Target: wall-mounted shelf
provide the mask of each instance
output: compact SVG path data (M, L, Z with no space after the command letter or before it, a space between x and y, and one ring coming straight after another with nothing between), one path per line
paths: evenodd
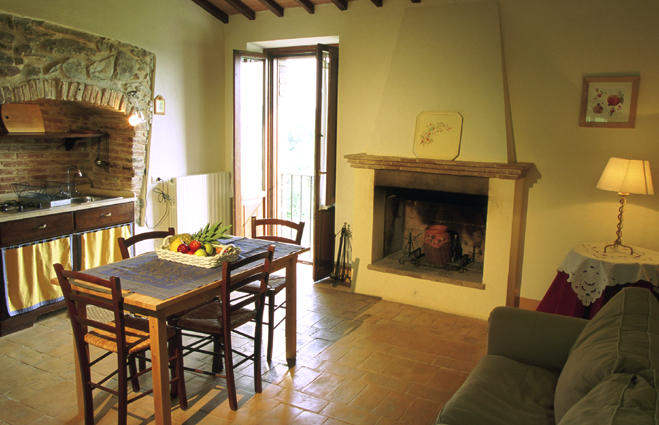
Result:
M0 138L20 139L33 138L47 138L58 139L56 138L64 139L65 143L65 149L68 151L72 149L76 141L86 138L95 138L108 136L109 133L89 131L79 131L77 132L32 132L10 133L1 133Z

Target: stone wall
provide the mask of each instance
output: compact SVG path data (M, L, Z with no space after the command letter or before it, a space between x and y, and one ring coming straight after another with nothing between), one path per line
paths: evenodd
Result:
M85 175L92 179L95 188L110 190L132 191L141 200L136 203L138 224L142 222L142 201L146 187L147 147L150 138L153 76L156 56L146 50L114 40L49 23L0 12L0 104L15 103L32 103L40 105L46 132L73 132L83 130L101 131L108 134L107 138L79 140L69 152L65 149L63 139L44 137L13 139L0 136L0 193L11 193L11 184L34 180L66 180L66 171L72 164L80 167ZM136 127L129 126L127 118L133 109L127 97L127 92L136 91L135 97L147 120ZM95 164L100 151L101 156L108 161L99 167Z

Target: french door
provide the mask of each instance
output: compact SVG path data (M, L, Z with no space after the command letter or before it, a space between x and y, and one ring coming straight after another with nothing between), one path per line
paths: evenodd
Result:
M262 54L238 51L234 51L234 214L234 227L232 234L250 236L250 216L264 217L266 213L268 163L267 159L269 155L266 134L267 128L266 121L266 104L267 100L266 81L267 57Z
M249 221L251 216L287 218L282 206L282 199L310 199L310 217L299 221L311 221L304 229L308 236L303 238L311 247L315 280L319 280L329 275L332 270L334 250L334 215L336 152L336 119L338 60L338 47L319 45L315 47L284 51L278 50L261 54L239 51L234 51L234 149L235 233L250 236ZM313 158L309 158L311 188L308 195L286 196L282 170L290 158L284 159L279 148L285 141L279 130L280 123L307 119L307 113L291 112L278 97L285 87L286 60L303 57L315 60L315 115L309 115L314 133L313 139L309 139L309 148L313 150ZM292 74L292 64L289 60L287 73ZM293 161L305 160L297 157ZM307 108L314 108L313 103Z

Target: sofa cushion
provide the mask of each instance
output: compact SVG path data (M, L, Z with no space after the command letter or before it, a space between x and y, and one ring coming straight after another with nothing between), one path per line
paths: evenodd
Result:
M573 345L556 387L555 408L556 419L559 423L567 411L609 375L617 373L637 374L648 369L654 369L659 363L659 305L653 293L647 289L629 287L621 291L606 304L586 326Z
M636 424L634 425L656 424L656 412L657 393L654 387L645 379L637 375L625 374L612 374L607 377L590 391L585 397L580 400L567 412L558 425L598 425L603 424L618 425Z
M553 406L554 392L558 374L535 366L531 366L498 355L485 355L463 384L440 412L437 423L453 425L513 425L517 424L524 425L532 424L537 425L555 425Z

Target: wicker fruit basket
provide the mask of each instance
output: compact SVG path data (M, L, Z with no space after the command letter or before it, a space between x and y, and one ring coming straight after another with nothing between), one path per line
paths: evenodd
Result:
M224 261L235 261L238 259L240 252L240 248L229 244L233 248L230 253L214 254L216 255L204 257L170 251L169 247L172 241L172 236L167 236L160 247L155 250L158 257L160 259L203 268L213 268L221 266Z

